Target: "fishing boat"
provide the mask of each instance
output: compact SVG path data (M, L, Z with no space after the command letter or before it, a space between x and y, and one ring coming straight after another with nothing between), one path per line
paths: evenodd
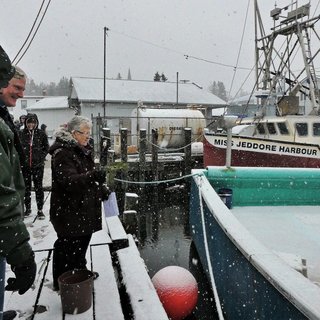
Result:
M226 155L227 137L228 129L232 135L232 165L237 166L300 167L320 168L320 128L319 105L319 79L316 75L315 65L320 51L318 43L316 47L314 42L320 39L316 31L316 24L319 20L320 16L311 16L310 2L298 7L298 0L283 8L276 7L269 13L273 20L273 26L269 35L265 34L257 1L255 1L256 41L256 84L248 100L254 96L257 102L256 111L251 117L240 117L234 121L232 128L227 128L224 123L224 119L220 119L211 131L207 130L204 136L204 166L217 165L223 165ZM226 114L235 113L232 102ZM245 114L249 103L244 104L241 114ZM317 48L316 53L312 54L313 48Z
M215 296L219 319L280 319L320 319L320 191L320 171L314 168L275 168L210 166L205 169L193 170L190 204L190 226L193 241Z

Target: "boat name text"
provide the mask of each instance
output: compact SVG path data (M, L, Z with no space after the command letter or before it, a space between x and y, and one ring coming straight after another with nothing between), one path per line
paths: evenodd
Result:
M291 146L278 145L274 144L262 143L249 142L245 141L239 141L236 145L232 139L232 146L237 148L244 149L248 149L264 151L277 152L295 154L308 155L317 156L317 150L315 149L304 148ZM214 141L214 145L223 146L227 146L227 140L225 139L215 139Z

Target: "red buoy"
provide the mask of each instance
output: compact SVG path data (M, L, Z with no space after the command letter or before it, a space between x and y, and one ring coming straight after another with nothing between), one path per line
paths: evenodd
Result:
M179 320L183 319L190 314L195 307L198 299L198 287L195 277L187 270L178 266L169 266L160 270L153 276L152 281L161 302L168 316L173 320Z

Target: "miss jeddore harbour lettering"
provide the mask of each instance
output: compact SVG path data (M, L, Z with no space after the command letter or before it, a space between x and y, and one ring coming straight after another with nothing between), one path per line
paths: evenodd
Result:
M232 146L234 146L237 148L249 149L265 151L277 152L284 153L298 154L314 156L318 156L318 150L314 148L308 148L292 147L280 145L265 143L255 143L243 141L239 141L236 145L234 141L232 141ZM227 140L223 139L215 139L214 144L220 146L226 146L227 144Z

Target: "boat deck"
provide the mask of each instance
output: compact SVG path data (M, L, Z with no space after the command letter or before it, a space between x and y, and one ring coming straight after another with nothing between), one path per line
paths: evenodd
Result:
M238 220L260 241L267 247L272 250L282 258L291 264L297 263L297 256L302 259L306 259L308 279L320 285L320 206L253 206L251 207L247 206L245 207L234 207L231 211Z

